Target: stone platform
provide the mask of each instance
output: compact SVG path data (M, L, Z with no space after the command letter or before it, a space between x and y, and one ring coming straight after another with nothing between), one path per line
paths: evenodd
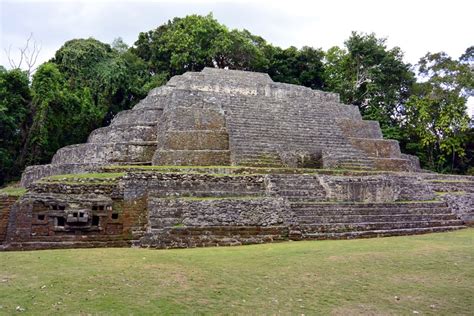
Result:
M100 247L133 246L157 248L166 248L235 245L290 240L363 238L427 233L461 229L474 222L473 201L474 177L439 176L423 173L400 173L390 172L251 167L107 166L100 173L48 177L34 183L26 194L16 203L6 198L0 218L9 218L8 222L0 220L0 241L4 250L86 247Z
M420 170L417 158L401 154L398 142L383 139L378 122L362 120L358 107L340 103L338 95L289 84L273 82L267 74L206 68L201 73L189 72L172 78L166 85L153 90L131 110L121 112L112 120L111 125L92 131L87 143L68 146L59 150L49 165L28 167L23 174L21 184L25 186L42 177L57 174L89 172L100 166L113 164L160 165L240 165L249 166L338 168L372 170L415 171Z
M201 73L190 72L174 77L164 86L154 89L132 109L117 114L110 125L93 131L85 144L72 145L59 149L49 165L27 167L20 183L29 190L20 199L0 195L0 249L11 250L82 247L137 246L141 247L166 248L248 244L286 240L358 238L415 234L461 229L474 222L474 178L423 173L416 157L401 154L398 141L383 139L378 122L362 120L357 106L341 104L338 95L293 85L273 82L267 74L206 68Z

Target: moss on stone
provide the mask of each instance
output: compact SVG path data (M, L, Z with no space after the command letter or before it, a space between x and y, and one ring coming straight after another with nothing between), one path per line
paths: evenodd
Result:
M440 196L449 195L464 195L468 192L464 191L435 191L435 194Z
M43 178L45 180L52 180L73 179L115 179L121 177L125 175L125 173L121 172L123 173L89 173L75 174L71 174L55 175Z
M20 197L24 195L27 191L27 189L19 187L15 187L11 186L13 187L7 187L0 189L0 195L4 194L10 196Z

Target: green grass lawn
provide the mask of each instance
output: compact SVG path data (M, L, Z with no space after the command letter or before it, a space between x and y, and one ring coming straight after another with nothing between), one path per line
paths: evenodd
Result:
M172 250L124 249L82 249L0 253L0 314L15 314L17 306L25 309L24 314L150 314L306 314L406 314L472 314L474 310L474 228L460 231L416 236L344 241L306 241L236 247Z

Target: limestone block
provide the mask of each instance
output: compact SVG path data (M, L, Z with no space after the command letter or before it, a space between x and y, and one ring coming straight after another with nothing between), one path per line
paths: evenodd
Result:
M201 105L185 106L180 106L172 108L165 113L167 123L166 127L169 129L178 130L220 130L225 128L225 118L221 109L216 106L205 104L199 104Z
M466 224L470 226L474 226L474 193L467 193L462 195L456 194L443 194L442 199L446 201L453 212L459 216L459 218L463 220Z
M373 158L375 168L378 170L388 170L392 171L411 172L412 170L412 164L410 160L398 158Z
M196 130L178 131L170 130L164 135L163 148L174 150L229 150L229 140L227 131L213 130Z
M434 192L431 189L428 184L414 176L384 174L376 176L352 176L348 177L334 176L318 176L321 184L326 189L326 199L334 201L367 202L381 202L431 200L435 198Z
M421 172L421 168L419 159L417 156L406 154L401 154L400 157L409 161L410 163L410 171L417 172Z
M322 150L316 149L312 151L298 150L280 151L279 155L282 162L285 166L293 168L321 168L323 165L323 155Z
M388 158L400 158L401 156L399 145L398 141L394 140L377 139L359 138L350 138L352 145L361 150L365 152L369 157Z
M230 165L230 150L157 150L154 155L152 160L153 165L200 165L204 166L217 165Z
M343 133L346 137L355 138L361 138L382 139L383 137L378 121L359 120L349 119L345 119L341 118L336 120L339 127Z
M362 116L361 115L358 107L353 105L348 105L336 103L331 103L333 104L327 104L330 105L328 110L332 112L332 116L336 118L343 118L355 120L362 120Z
M66 146L57 151L52 160L52 164L89 163L101 164L121 162L130 162L132 163L141 162L145 163L150 162L156 147L156 142L141 142L137 143L108 143L102 144L90 143Z
M223 199L197 201L181 199L163 199L151 198L148 202L148 214L149 227L152 229L169 227L177 225L192 226L262 226L280 225L290 222L293 216L292 212L285 209L288 207L283 199L279 198L261 198L241 199L228 197Z
M139 125L144 125L157 124L162 114L163 110L161 109L152 109L149 108L145 109L138 110L140 109L127 110L119 112L112 120L111 125L126 125L130 124Z
M95 164L73 164L53 164L28 166L22 174L21 181L21 187L27 187L35 181L44 177L55 175L64 174L72 174L92 172L97 172L99 169L99 165Z
M88 137L88 143L114 143L133 142L152 141L156 140L156 126L149 126L137 125L133 125L112 125L94 130Z

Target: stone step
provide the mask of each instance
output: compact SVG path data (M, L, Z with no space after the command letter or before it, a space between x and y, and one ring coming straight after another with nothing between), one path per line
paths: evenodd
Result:
M296 216L295 221L301 224L313 224L352 223L350 224L367 223L392 222L410 222L433 221L442 221L457 220L457 217L453 214L404 214L366 215L357 214L345 215L334 213L336 214L328 214L320 216Z
M439 220L437 221L418 221L398 222L394 221L384 222L350 223L340 223L318 224L304 224L300 225L301 231L305 233L337 233L353 231L382 230L397 229L420 228L427 228L449 226L462 226L464 221L458 220Z
M291 203L292 207L313 209L336 210L349 210L368 209L372 209L376 208L380 209L385 208L401 208L405 209L410 208L444 208L448 207L447 203L443 201L415 201L411 202L377 202L359 203L343 202L339 203L317 202L301 202Z
M326 139L336 142L351 144L336 133L326 132L321 131L316 129L306 130L301 130L296 128L285 130L276 127L260 128L262 127L256 128L244 127L236 128L228 127L228 130L232 131L235 138L243 137L248 138L254 137L257 139L261 139L262 137L266 137L270 139L271 136L278 136L278 139L273 139L273 141L277 140L286 139L294 139L292 138L310 140L315 138L323 140Z
M151 192L150 195L154 198L178 198L182 197L197 198L227 198L231 199L237 197L244 197L255 198L264 197L264 192L262 188L262 191L257 190L251 191L244 191L246 190L238 191L235 190L231 191L221 191L199 190L181 190L169 191Z
M273 162L275 163L267 162L257 162L241 161L237 161L237 165L240 166L262 167L275 167L275 168L284 166L283 163L279 162Z
M372 230L341 232L313 233L304 233L301 237L297 236L292 239L316 239L320 240L329 239L344 239L363 238L380 237L397 236L412 235L429 233L449 231L463 229L467 226L457 225L455 226L427 227L428 228L414 228L392 229Z
M326 198L322 198L316 195L311 195L313 196L300 197L302 196L282 196L285 197L290 203L309 202L315 203L320 202L324 202Z
M322 188L306 186L307 187L302 187L301 189L289 190L291 189L283 188L277 189L272 192L277 193L278 193L278 195L286 197L308 197L312 198L318 196L325 197L326 194L324 190L318 192L318 190L321 190Z
M425 207L415 208L393 208L386 207L386 208L346 209L335 210L315 209L298 208L292 207L295 216L306 216L310 217L315 216L335 216L358 215L404 215L402 214L411 215L442 215L451 214L449 208L445 207L437 207L429 208Z
M118 143L133 142L156 141L157 136L156 133L156 129L154 125L132 125L129 124L125 125L112 125L100 128L92 131L88 138L87 143Z

